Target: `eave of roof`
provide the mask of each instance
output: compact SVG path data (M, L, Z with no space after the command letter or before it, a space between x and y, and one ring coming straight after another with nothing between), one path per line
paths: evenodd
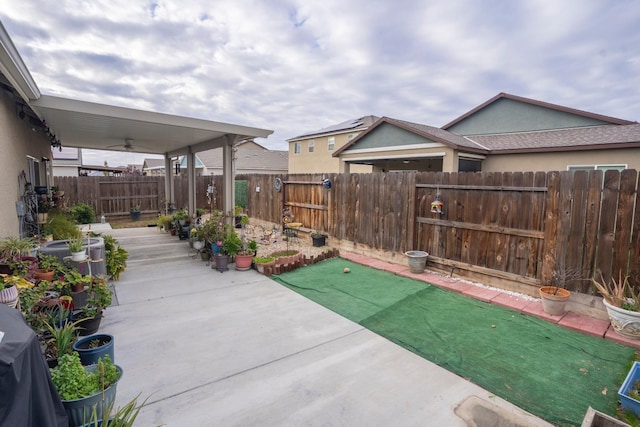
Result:
M0 70L25 102L40 98L40 91L38 87L21 57L12 40L8 34L2 22L0 22Z
M442 129L446 130L500 99L509 99L554 110L572 114L619 125L633 124L634 122L626 120L598 114L545 102L501 92L497 95L485 102L441 127Z

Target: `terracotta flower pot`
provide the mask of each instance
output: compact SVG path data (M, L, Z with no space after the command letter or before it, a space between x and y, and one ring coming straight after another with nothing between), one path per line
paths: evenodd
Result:
M565 311L566 304L572 294L566 289L553 286L544 286L539 289L539 293L542 301L543 310L547 313L553 315L562 315Z
M236 270L245 271L250 269L252 263L253 255L245 255L237 254L235 257L235 266Z
M55 272L54 270L49 270L37 269L34 274L36 279L39 281L53 281L53 279Z

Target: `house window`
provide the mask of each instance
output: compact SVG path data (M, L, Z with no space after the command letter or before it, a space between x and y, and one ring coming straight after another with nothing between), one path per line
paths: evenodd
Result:
M328 147L328 151L333 151L335 146L335 137L330 137L329 136L327 145Z
M315 141L313 140L309 140L308 145L308 152L310 153L314 152L314 145Z
M27 156L28 167L27 174L27 180L34 186L40 185L40 167L38 159L31 156Z
M300 154L301 150L301 143L299 142L295 142L294 145L294 154Z
M621 165L611 164L609 165L569 165L567 168L568 171L591 170L601 170L606 172L608 170L616 170L621 171L626 169L628 165Z

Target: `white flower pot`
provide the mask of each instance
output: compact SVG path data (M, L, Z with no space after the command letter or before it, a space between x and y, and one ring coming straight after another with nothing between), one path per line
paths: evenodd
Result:
M73 252L71 253L72 261L76 261L77 262L85 260L86 256L86 250L81 251L83 252Z
M623 336L634 339L640 339L640 312L631 311L621 308L612 305L603 299L603 302L606 308L612 326L617 333Z

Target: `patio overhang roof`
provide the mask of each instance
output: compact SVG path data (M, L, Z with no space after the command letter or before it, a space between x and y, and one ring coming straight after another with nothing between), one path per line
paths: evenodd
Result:
M30 106L43 120L64 146L104 150L123 151L165 155L171 157L221 147L230 140L234 143L251 138L269 136L274 131L252 127L185 117L89 102L46 95L41 95L38 99L30 101Z

